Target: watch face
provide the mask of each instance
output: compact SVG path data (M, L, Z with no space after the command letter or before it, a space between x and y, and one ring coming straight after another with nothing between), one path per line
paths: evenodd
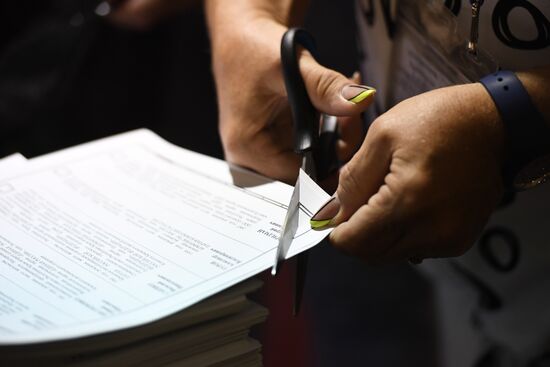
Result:
M526 190L534 187L546 182L546 181L550 181L550 154L542 157L538 158L527 165L518 173L514 180L514 187L518 190Z

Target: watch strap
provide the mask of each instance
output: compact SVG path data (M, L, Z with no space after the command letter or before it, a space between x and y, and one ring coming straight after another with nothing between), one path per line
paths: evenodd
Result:
M550 128L546 123L543 117L534 104L525 88L513 71L500 71L481 78L480 82L487 90L494 102L504 125L506 140L505 161L503 169L504 183L507 189L515 188L514 183L515 178L522 169L531 162L538 158L548 154L550 150Z

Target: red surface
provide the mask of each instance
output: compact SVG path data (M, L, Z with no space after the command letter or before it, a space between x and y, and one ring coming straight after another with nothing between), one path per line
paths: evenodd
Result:
M259 329L259 337L262 343L264 367L305 367L313 365L311 343L307 318L307 305L304 301L300 314L296 318L292 314L293 305L292 276L293 267L288 262L284 264L275 278L269 272L265 272L259 277L265 282L262 290L259 295L258 301L267 307L270 314L267 320Z

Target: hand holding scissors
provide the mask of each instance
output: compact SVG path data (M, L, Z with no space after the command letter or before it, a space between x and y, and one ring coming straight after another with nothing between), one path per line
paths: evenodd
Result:
M281 46L281 59L284 79L293 121L294 144L294 151L302 157L301 169L315 181L322 180L338 169L338 162L336 154L336 143L338 138L336 117L323 114L321 119L319 113L313 105L308 95L298 64L298 46L307 49L315 58L316 52L314 41L311 35L302 29L292 28L283 35ZM277 273L278 266L284 261L298 227L300 204L300 191L298 178L291 198L279 241L275 262L272 271L273 276ZM307 261L307 253L302 253L297 256L294 278L294 315L299 312L305 280Z

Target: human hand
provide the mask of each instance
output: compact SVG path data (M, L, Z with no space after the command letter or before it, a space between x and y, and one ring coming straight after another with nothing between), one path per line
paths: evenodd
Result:
M372 264L397 262L408 259L459 256L471 247L499 201L503 190L501 171L503 156L504 135L502 123L490 97L480 84L470 84L435 90L406 100L378 118L371 126L362 147L341 172L337 194L313 218L312 227L336 226L330 236L331 243L338 248L358 256Z
M219 105L219 128L226 159L231 162L254 170L264 175L288 182L295 182L300 163L299 158L293 150L292 125L280 63L280 41L287 27L271 19L259 16L246 17L246 12L227 17L228 12L223 12L225 18L210 25L213 57L213 66ZM374 90L357 85L357 80L351 80L339 73L319 65L307 51L301 51L300 68L310 98L315 107L322 112L339 116L340 139L337 143L337 153L340 160L347 161L360 145L363 135L359 114L372 102Z
M105 13L110 21L115 24L124 28L139 30L144 30L149 28L161 20L171 15L175 14L188 8L193 5L198 4L198 0L106 0L99 5L104 9L98 8L100 14Z

